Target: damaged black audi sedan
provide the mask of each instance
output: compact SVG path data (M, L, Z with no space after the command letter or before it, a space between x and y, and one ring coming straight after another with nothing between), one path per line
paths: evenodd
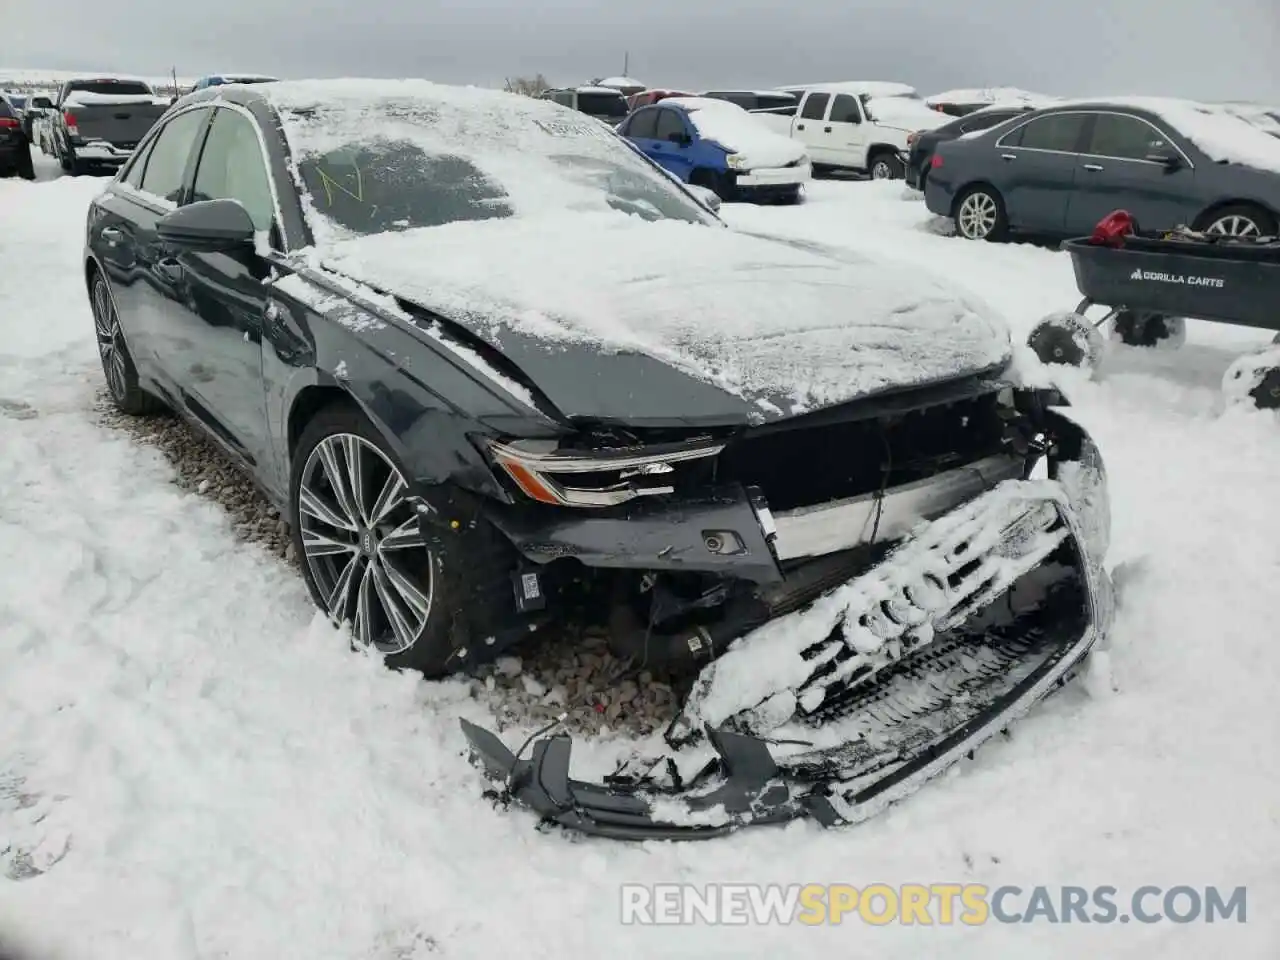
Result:
M668 737L669 763L598 785L571 777L568 737L547 735L519 758L492 733L464 724L476 757L512 797L562 825L614 836L710 836L742 825L811 816L826 824L858 821L1006 727L1067 677L1111 622L1106 477L1097 450L1055 393L1021 386L1012 372L1009 332L984 306L907 267L729 229L704 203L604 126L549 101L416 81L335 80L218 87L184 96L159 122L89 211L83 268L108 390L122 411L140 414L167 406L192 420L246 469L286 517L314 601L390 664L438 676L482 661L568 616L600 616L620 654L700 669Z

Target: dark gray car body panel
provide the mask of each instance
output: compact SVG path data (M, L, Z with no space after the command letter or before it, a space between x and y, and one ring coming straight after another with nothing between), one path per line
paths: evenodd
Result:
M504 337L501 352L424 305L394 300L392 292L369 289L289 255L313 241L293 184L285 140L270 106L250 87L215 87L186 95L148 135L114 181L91 205L85 253L86 279L97 269L106 274L142 385L192 420L244 466L278 509L287 510L292 449L301 417L321 403L345 396L368 417L413 481L423 488L448 481L483 498L485 509L530 561L542 563L568 555L598 566L708 570L768 583L782 576L764 541L748 490L730 485L678 505L631 504L567 517L517 500L482 452L482 437L555 438L591 425L572 421L577 409L608 410L628 422L628 398L643 390L653 421L729 435L750 428L748 402L641 355L602 354L582 345L550 349L541 342ZM167 252L155 226L167 209L123 182L168 122L188 110L244 109L257 121L279 204L273 251L263 254ZM888 391L807 415L809 419L863 416L914 405L907 392L922 405L944 394L995 389L988 377L995 369L936 384ZM753 549L739 557L709 558L703 544L703 529L733 529ZM454 347L475 353L498 377L463 359ZM183 196L190 196L198 148L187 166ZM165 260L178 260L182 283L167 280ZM125 241L107 242L102 234L109 226L125 234ZM541 393L540 383L559 383L554 399ZM784 420L753 429L785 429Z
M1215 162L1175 127L1150 110L1100 101L1034 110L1014 124L1006 124L983 135L941 143L935 151L942 165L929 171L925 193L926 205L932 213L950 217L959 196L972 186L985 184L995 188L1004 200L1010 227L1016 231L1059 236L1077 236L1090 232L1099 219L1117 208L1127 209L1145 229L1161 230L1198 222L1207 211L1240 202L1262 208L1275 218L1280 214L1280 174L1241 165ZM1003 142L1022 126L1041 117L1065 113L1116 113L1144 120L1162 132L1186 161L1175 171L1149 161L1096 156L1085 152L1092 130L1092 119L1084 123L1075 153L1021 148Z

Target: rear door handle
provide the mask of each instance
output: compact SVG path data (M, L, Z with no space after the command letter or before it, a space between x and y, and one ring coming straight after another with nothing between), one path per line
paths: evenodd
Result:
M1001 155L1001 159L1008 161L1012 161L1016 159L1016 155L1007 153Z
M832 133L832 127L830 126L826 126L823 128L825 133Z
M1090 171L1101 171L1104 169L1103 166L1097 164L1087 163L1088 164L1083 164L1083 168Z

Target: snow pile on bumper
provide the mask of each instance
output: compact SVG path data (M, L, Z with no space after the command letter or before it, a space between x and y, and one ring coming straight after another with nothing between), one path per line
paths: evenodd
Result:
M570 778L570 738L552 735L536 742L528 759L515 756L495 735L465 721L462 726L477 758L507 796L558 825L615 838L694 839L718 835L744 826L812 817L827 827L864 820L941 771L1011 723L1064 681L1111 622L1111 594L1105 573L1090 552L1068 488L1053 479L1006 482L932 523L923 524L874 567L812 603L743 637L703 671L667 738L674 753L649 762L641 775L593 785ZM692 778L681 774L691 758L702 758L704 738L715 754Z

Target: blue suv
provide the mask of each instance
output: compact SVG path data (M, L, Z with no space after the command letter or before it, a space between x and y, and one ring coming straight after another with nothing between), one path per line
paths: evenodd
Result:
M770 130L740 106L722 100L694 97L674 97L636 110L615 129L648 157L685 182L709 188L724 200L746 200L769 199L793 202L799 201L803 187L811 178L811 165L803 144Z

